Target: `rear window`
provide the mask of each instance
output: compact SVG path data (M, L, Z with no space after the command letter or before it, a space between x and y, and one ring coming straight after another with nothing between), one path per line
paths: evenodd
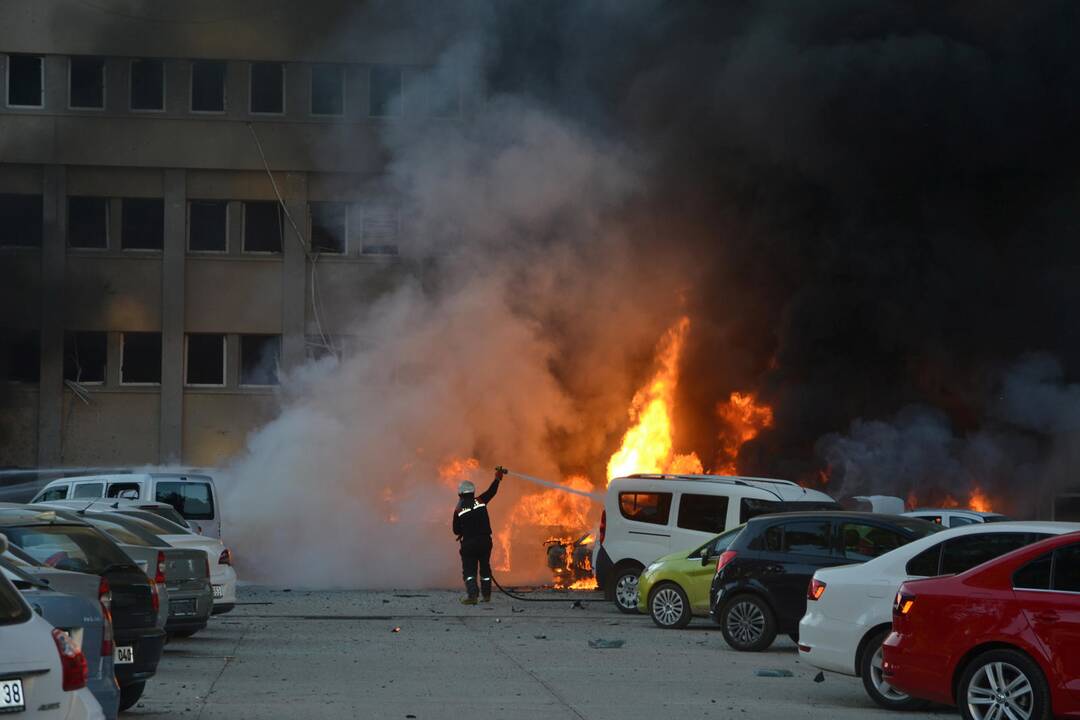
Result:
M1025 546L1032 541L1028 533L980 533L945 541L942 554L940 574L956 574L961 573L983 563Z
M1053 590L1065 592L1080 593L1080 545L1073 545L1060 548L1054 553L1053 572Z
M627 519L639 522L662 525L666 525L668 522L672 497L672 493L622 492L619 496L619 505L621 514Z
M209 483L186 481L159 481L156 485L156 501L166 503L172 506L186 519L203 520L209 520L214 518L214 505ZM670 506L670 494L668 500Z
M187 529L189 528L187 521L171 506L160 505L162 506L153 506L139 507L138 509L143 511L168 520L182 528Z
M683 494L680 499L677 524L679 528L713 533L722 532L726 526L727 513L729 500L727 496L688 494Z
M89 518L90 523L102 530L115 541L122 544L146 547L156 547L162 544L156 536L137 526L133 527L125 522L95 514Z
M137 510L129 510L127 511L119 511L115 514L122 515L131 521L137 523L148 531L158 535L190 534L190 530L158 515L149 512Z
M22 599L20 594L6 577L0 574L0 626L25 622L31 618L31 612Z
M1019 589L1044 590L1050 590L1053 553L1047 553L1024 566L1014 573L1013 586Z
M17 545L36 561L44 565L64 570L94 574L100 574L110 565L128 566L134 564L117 546L102 533L91 527L53 524L22 527L7 527L4 532L12 543Z
M908 537L902 536L899 532L871 524L852 522L845 522L840 525L840 537L843 549L843 555L847 559L859 562L864 562L877 557L901 546L909 541Z

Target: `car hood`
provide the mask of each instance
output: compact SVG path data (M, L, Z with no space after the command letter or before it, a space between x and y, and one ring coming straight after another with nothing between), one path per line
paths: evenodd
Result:
M682 550L664 556L655 561L649 566L659 570L663 564L664 565L681 560L685 562L688 558L689 550Z

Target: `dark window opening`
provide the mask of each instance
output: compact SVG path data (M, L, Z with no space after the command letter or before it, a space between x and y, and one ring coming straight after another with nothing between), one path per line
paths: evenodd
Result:
M828 522L805 521L785 524L783 536L783 551L794 554L809 555L831 555L830 532L832 525Z
M845 523L841 525L840 534L845 558L859 562L867 561L906 544L907 540L895 531L882 528L875 525L859 523Z
M281 339L279 335L241 335L240 340L240 384L245 385L278 385L278 367L280 359Z
M191 68L192 75L191 98L191 110L197 112L223 112L225 108L225 89L226 63L219 61L193 61Z
M931 547L923 551L907 562L906 571L908 575L920 577L931 577L939 575L940 561L941 552L943 543Z
M310 206L311 222L311 247L314 252L341 254L346 252L346 204L337 202L311 202Z
M1041 590L1049 590L1051 586L1052 553L1047 553L1014 572L1013 583L1014 588Z
M209 484L197 482L190 482L158 481L156 485L155 501L167 503L177 510L185 519L198 520L212 520L214 516L214 503Z
M284 66L279 63L252 63L251 68L250 97L250 113L280 114L284 112Z
M1027 533L981 533L952 539L945 542L943 551L940 571L942 575L961 573L983 563L1025 546L1032 541Z
M227 227L228 205L226 201L192 200L189 204L189 250L195 252L223 252L227 250Z
M122 204L122 216L121 247L125 249L160 250L163 246L164 224L164 204L162 198L124 198Z
M21 330L9 329L0 331L0 380L30 383L38 383L40 374L40 335L38 330Z
M187 342L186 383L190 385L209 385L220 386L225 384L225 335L219 334L188 334Z
M82 248L103 249L107 248L109 208L109 199L98 197L68 197L68 246L75 248Z
M403 73L401 68L392 66L373 66L370 71L369 114L375 117L396 117L403 114Z
M312 66L311 75L311 113L317 115L344 115L344 67L340 65L331 65L321 64Z
M121 383L130 384L159 384L161 380L161 334L157 332L134 332L123 334L122 339Z
M749 520L755 517L766 514L781 512L782 508L782 503L778 501L773 501L750 498L743 498L740 502L740 523L745 523Z
M680 501L677 524L680 528L713 533L718 533L724 530L726 523L728 507L728 497L723 496L688 494L682 494Z
M71 108L104 109L105 67L104 59L94 58L72 57L70 61L70 73L69 104Z
M39 56L27 55L8 55L8 105L12 106L35 107L43 107L43 58Z
M157 59L141 59L132 61L131 66L131 95L130 102L132 110L164 110L164 62Z
M671 493L625 492L619 494L619 500L620 512L626 519L639 522L662 525L666 525L668 522L672 497Z
M81 383L102 383L106 380L107 336L106 332L84 331L67 331L64 340L64 379Z
M0 247L40 247L42 243L43 211L42 195L0 194Z
M261 252L280 253L282 248L282 213L279 203L272 201L260 201L244 203L244 234L243 249L247 252Z
M111 498L116 498L121 497L121 493L129 491L134 491L135 498L139 497L141 490L141 483L111 483L106 492L105 496Z
M1053 590L1063 592L1080 593L1080 543L1060 548L1054 553L1053 570Z

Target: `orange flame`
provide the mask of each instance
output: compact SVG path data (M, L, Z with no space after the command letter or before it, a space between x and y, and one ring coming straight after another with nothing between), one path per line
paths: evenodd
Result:
M737 460L741 447L747 442L755 438L761 431L773 425L773 411L770 406L757 404L755 395L751 393L732 392L727 403L718 403L716 409L717 416L727 426L720 434L721 447L717 459L717 474L734 475L738 473Z
M975 485L972 490L969 499L969 505L971 509L980 512L992 512L992 504L989 498L979 486Z
M922 498L913 490L907 495L907 506L912 509L922 507L938 507L944 509L968 509L980 512L993 512L993 502L977 482L972 487L966 500L962 500L949 493L937 494L931 494Z
M470 478L473 473L479 468L479 461L475 458L470 457L468 458L452 458L446 461L438 467L438 472L440 480L446 486L456 490L459 482Z

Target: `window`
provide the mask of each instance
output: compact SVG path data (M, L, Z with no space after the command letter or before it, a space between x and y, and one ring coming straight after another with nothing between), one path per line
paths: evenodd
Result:
M967 525L975 524L979 521L965 516L953 515L950 520L950 527L959 527Z
M106 493L106 497L111 498L115 498L124 497L123 493L133 493L132 499L137 499L141 493L141 484L137 482L114 482L110 484Z
M193 61L191 67L191 111L196 112L220 113L225 111L225 89L226 63L219 61L207 61Z
M125 249L148 250L159 250L163 248L164 225L164 204L162 198L123 198L122 206L121 248Z
M311 224L311 247L314 252L338 254L344 254L346 250L346 204L337 202L311 202L310 206Z
M18 527L7 527L4 531L10 541L42 564L60 569L93 574L99 574L110 565L132 566L133 562L101 532L89 526L67 525L35 525Z
M241 335L240 340L240 384L245 385L265 386L278 384L277 370L280 358L280 350L281 338L277 335Z
M842 523L840 531L840 536L843 542L843 550L845 558L860 562L869 560L892 550L906 543L906 539L900 536L897 532L874 525L858 523Z
M121 384L158 384L161 380L161 334L156 332L134 332L122 334Z
M1017 570L1013 577L1013 587L1018 589L1049 590L1051 586L1051 574L1053 553L1047 553Z
M72 495L72 499L100 498L103 496L104 483L78 483L74 485L74 491Z
M726 525L728 502L728 496L682 494L680 501L677 524L679 528L715 533L722 532Z
M44 73L43 58L39 56L11 54L7 58L8 73L7 78L7 105L14 107L43 107Z
M830 535L831 523L816 521L801 521L788 523L783 526L783 551L794 554L809 555L831 555Z
M359 233L361 251L365 254L397 254L400 230L400 218L398 206L390 202L377 202L364 205L353 205L350 213L351 221Z
M344 80L345 76L344 67L340 65L318 64L311 67L311 114L318 115L340 116L344 114Z
M214 518L214 502L208 483L184 481L159 481L156 485L156 501L166 503L172 506L186 519L201 520L209 520Z
M189 385L198 385L221 386L225 385L225 334L188 334L186 340L186 373L185 382Z
M940 561L941 552L943 543L939 543L921 552L907 562L906 569L907 575L922 577L931 577L939 575Z
M621 514L627 519L639 522L661 525L666 525L668 522L672 497L671 493L624 492L619 494L619 502Z
M909 516L928 522L934 523L939 525L943 525L943 520L942 516L938 515L927 515L913 515Z
M103 383L106 378L107 336L106 332L80 331L70 331L65 333L64 342L64 379L80 383Z
M132 110L153 111L164 111L164 62L157 59L139 59L132 61L130 69L131 78L130 95L130 105Z
M402 115L403 109L403 72L400 67L390 66L373 66L370 71L369 104L369 114L374 117L396 117Z
M712 539L696 550L688 558L703 558L716 557L729 548L734 539L743 531L744 527L741 525Z
M68 246L74 248L97 249L105 249L108 245L109 206L109 199L100 197L68 197Z
M943 547L940 574L957 574L1029 544L1032 538L1026 533L981 533L961 537L946 541Z
M38 330L10 330L0 330L0 380L6 380L29 383L38 383L40 370L40 336Z
M245 252L255 252L280 253L282 248L282 238L283 220L280 205L274 201L244 202L244 231L243 248Z
M105 102L105 64L102 58L72 57L69 61L69 106L73 109L103 109Z
M1076 593L1080 593L1080 543L1056 549L1054 554L1053 569L1053 589L1056 591Z
M227 252L228 203L225 201L201 200L191 200L188 206L188 250L194 252Z
M37 501L40 502L49 502L66 499L68 490L67 486L59 486L45 491Z
M282 114L284 110L284 66L279 63L252 63L250 69L250 112L254 114Z
M740 502L740 523L745 523L749 520L760 515L780 512L782 509L782 504L778 501L773 501L748 498L743 498Z
M40 247L42 242L43 212L42 195L10 194L0 194L0 247Z

